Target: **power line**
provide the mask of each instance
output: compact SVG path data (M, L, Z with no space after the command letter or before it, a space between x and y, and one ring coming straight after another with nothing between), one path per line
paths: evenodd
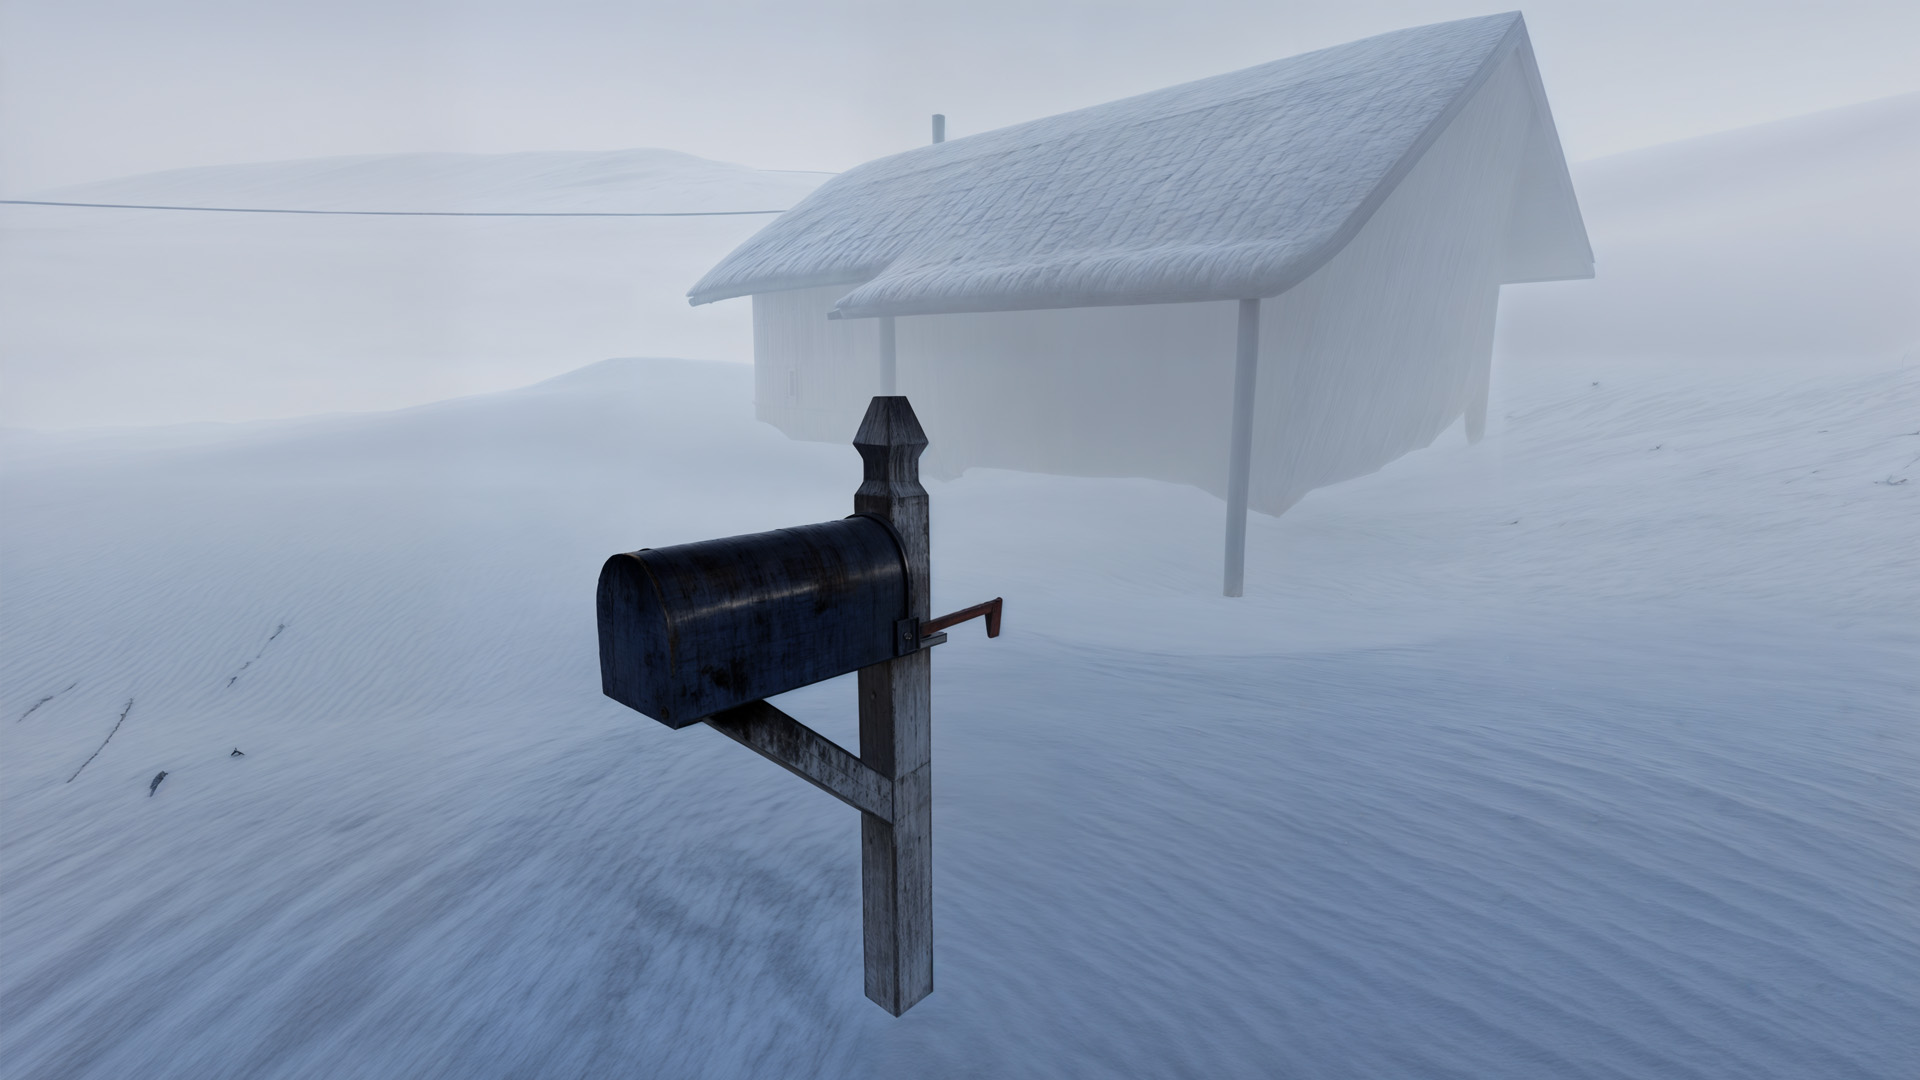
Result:
M745 210L666 212L511 212L441 211L339 210L268 208L245 208L177 205L131 204L0 199L0 205L99 208L204 212L349 216L513 217L556 218L658 217L663 218L718 216L780 215L785 210Z

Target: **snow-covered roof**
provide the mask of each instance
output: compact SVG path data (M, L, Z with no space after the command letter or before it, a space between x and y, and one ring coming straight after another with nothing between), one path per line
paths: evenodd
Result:
M728 256L689 291L694 305L754 293L833 285L857 286L840 299L833 314L850 317L1272 297L1301 281L1347 243L1503 58L1517 49L1534 100L1537 150L1529 155L1518 195L1531 228L1548 236L1532 244L1523 279L1591 277L1591 255L1520 15L1514 12L1403 30L1073 112L920 148L864 164L827 182Z

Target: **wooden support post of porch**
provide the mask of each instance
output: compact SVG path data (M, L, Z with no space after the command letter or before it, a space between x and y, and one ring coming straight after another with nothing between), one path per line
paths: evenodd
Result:
M1469 444L1477 444L1484 436L1490 392L1490 355L1483 361L1476 364L1472 383L1469 389L1469 398L1464 417L1465 434Z
M933 989L931 842L931 738L930 651L924 648L858 671L860 761L893 783L891 818L862 813L862 883L866 995L898 1017ZM853 443L863 459L864 479L855 496L855 512L882 517L892 525L906 554L910 619L929 619L929 499L918 478L918 460L928 441L905 396L880 396L873 399Z
M1249 491L1255 384L1257 371L1260 299L1242 299L1239 305L1227 503L1223 596L1238 597L1243 595L1246 528Z
M897 394L896 328L894 316L881 316L879 320L880 394L884 396L891 396Z

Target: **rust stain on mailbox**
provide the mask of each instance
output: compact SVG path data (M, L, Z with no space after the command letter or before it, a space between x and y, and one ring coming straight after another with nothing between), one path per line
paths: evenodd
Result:
M906 561L889 525L875 518L856 516L842 520L615 555L606 561L599 580L597 608L603 689L608 696L674 729L682 728L721 711L893 659L900 651L895 625L909 614Z

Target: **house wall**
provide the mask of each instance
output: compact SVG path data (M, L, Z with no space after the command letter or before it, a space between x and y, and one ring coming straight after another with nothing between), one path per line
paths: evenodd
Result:
M844 442L851 439L871 397L879 392L879 320L828 320L826 314L845 286L757 294L753 296L756 416L798 440Z
M1464 413L1483 412L1498 291L1514 256L1515 190L1534 117L1517 59L1510 55L1348 245L1300 285L1263 303L1250 506L1277 515L1313 488L1363 474L1431 440ZM903 317L897 320L898 391L911 397L932 442L923 463L930 475L952 476L974 465L1087 476L1140 476L1193 484L1220 495L1225 492L1236 316L1234 301ZM824 316L846 286L757 295L754 299L758 415L796 438L845 442L880 383L877 320L829 321Z
M1499 289L1505 274L1515 191L1533 112L1516 58L1509 56L1350 244L1302 284L1262 305L1263 337L1255 423L1251 507L1271 513L1281 512L1311 489L1370 472L1409 451L1424 446L1470 409L1483 418ZM1223 492L1225 478L1203 487Z

